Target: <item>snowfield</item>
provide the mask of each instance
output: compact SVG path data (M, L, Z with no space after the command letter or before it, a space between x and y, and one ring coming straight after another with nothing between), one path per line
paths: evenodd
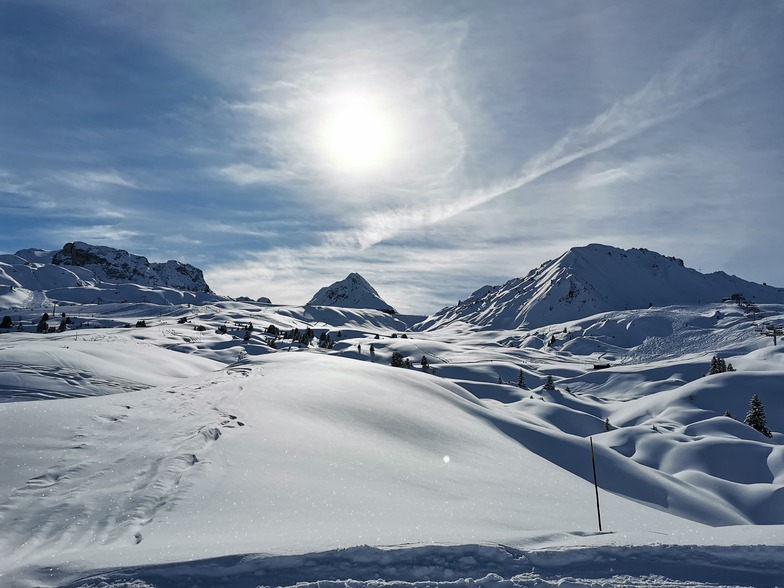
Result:
M552 327L558 341L548 346L531 346L532 333L462 329L404 333L405 319L374 311L286 307L222 302L200 307L158 307L146 304L63 307L68 316L96 325L54 334L9 331L0 337L0 419L4 433L0 442L2 583L9 586L364 585L610 586L779 585L784 574L784 437L774 426L784 418L781 396L784 355L731 305L650 309L632 319L626 310ZM337 337L331 350L278 340L275 351L267 343L266 325L323 329ZM773 433L771 440L723 413L744 416L751 390L761 394ZM598 532L588 436L596 449L603 533ZM713 353L725 354L738 371L705 376ZM389 367L393 350L414 360L412 369ZM612 352L618 365L595 372L592 363ZM547 373L554 376L556 391L541 390ZM247 322L258 325L248 342L241 335ZM432 374L418 368L422 354L429 358ZM680 341L679 357L668 352L670 340ZM768 316L784 315L784 307L767 307ZM515 385L522 368L527 388ZM144 319L148 328L124 327Z
M61 300L53 313L51 295L18 286L1 298L12 325L0 332L0 587L348 586L352 587L443 586L782 586L784 576L784 344L774 345L762 324L784 324L784 304L720 302L614 310L574 319L571 305L537 329L497 329L452 316L445 324L374 310L312 305L300 307L211 299L201 304L155 304L152 289L129 301L76 304ZM770 437L743 423L754 393L763 401ZM63 332L35 333L44 310L71 322ZM713 356L720 357L735 370L708 375ZM594 448L602 530L598 518L590 444ZM409 367L390 367L393 357L408 359Z

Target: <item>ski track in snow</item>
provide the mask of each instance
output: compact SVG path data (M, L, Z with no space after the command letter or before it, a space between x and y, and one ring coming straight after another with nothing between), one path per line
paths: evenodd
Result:
M126 538L131 544L143 541L142 528L153 520L159 510L171 507L188 488L186 477L192 467L204 467L204 456L225 431L244 425L235 415L226 413L214 407L215 417L205 423L204 411L193 410L192 401L206 385L186 384L152 392L166 395L169 412L162 418L152 411L160 410L161 399L135 401L134 396L125 396L115 411L93 413L89 425L82 424L75 428L69 447L65 448L59 460L28 480L24 486L14 489L0 508L0 552L22 558L42 548L72 549L93 543L107 544ZM227 369L229 377L246 376L243 366ZM111 462L90 459L95 454L115 457ZM223 396L210 399L213 405L219 403ZM101 447L101 452L89 451L94 447Z
M116 377L109 379L81 370L70 369L60 366L55 367L13 362L0 362L0 371L13 372L18 377L28 375L67 385L68 389L60 389L37 387L31 387L27 384L22 388L0 383L0 402L14 402L22 400L37 400L71 398L75 398L135 391L151 388L146 385Z

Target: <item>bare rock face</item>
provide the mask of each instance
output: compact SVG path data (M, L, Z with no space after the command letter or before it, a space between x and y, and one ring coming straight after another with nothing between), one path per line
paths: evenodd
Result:
M125 282L154 287L165 287L192 292L212 292L204 279L202 271L191 265L172 260L162 263L152 263L142 256L131 254L124 250L101 246L96 246L81 242L65 243L62 250L53 255L52 264L56 265L81 267L92 271L98 279L104 282Z

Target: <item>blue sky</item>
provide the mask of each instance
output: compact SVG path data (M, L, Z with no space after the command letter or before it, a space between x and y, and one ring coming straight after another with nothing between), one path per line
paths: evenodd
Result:
M304 303L318 289L356 270L369 280L389 303L406 312L429 312L460 299L482 285L504 282L575 246L596 242L622 247L644 247L683 258L687 265L706 272L721 270L755 281L784 286L784 265L780 261L784 208L784 2L761 0L621 1L357 2L323 1L75 1L0 0L0 253L31 247L57 249L74 240L123 248L156 261L176 259L201 267L214 290L227 295L269 296L276 303Z

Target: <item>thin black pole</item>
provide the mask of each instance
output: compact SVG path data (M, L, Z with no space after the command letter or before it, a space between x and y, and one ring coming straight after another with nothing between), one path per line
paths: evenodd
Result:
M594 450L593 446L592 437L589 437L591 448L591 455L592 461L594 482L595 490L596 502L598 521L599 531L602 532L602 526L600 509L598 489L596 469Z

